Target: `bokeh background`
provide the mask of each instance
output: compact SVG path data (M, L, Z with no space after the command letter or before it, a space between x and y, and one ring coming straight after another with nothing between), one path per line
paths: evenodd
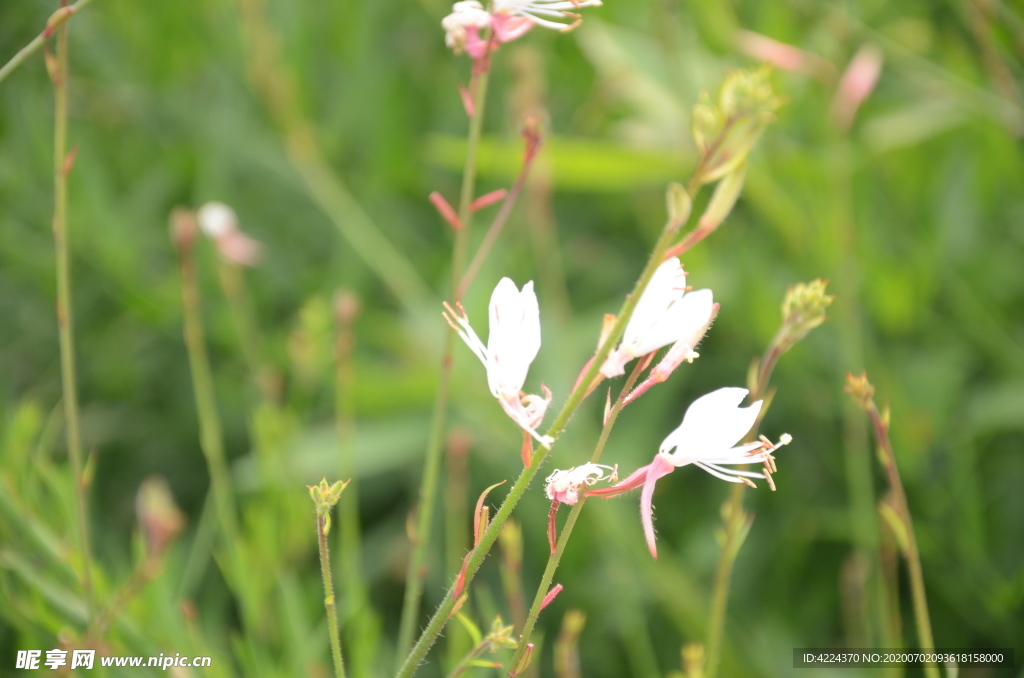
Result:
M734 570L722 676L777 676L792 672L792 648L882 645L877 580L898 583L902 643L915 646L906 576L894 572L875 506L886 489L865 417L843 394L845 373L866 370L892 412L892 438L917 531L936 642L944 648L1014 647L1024 662L1024 184L1024 16L1004 0L867 2L610 0L568 36L537 29L495 55L480 171L480 192L509 186L520 160L519 119L528 111L545 119L546 142L531 184L465 303L481 332L490 291L501 276L536 281L545 341L526 386L534 392L543 380L561 403L597 340L602 314L618 310L664 221L664 187L687 178L695 160L689 109L733 67L754 67L749 30L806 50L805 72L776 69L772 80L787 102L751 157L744 196L721 229L683 258L692 285L712 288L722 309L696 360L624 412L603 457L628 471L647 462L693 398L721 386L740 385L778 327L786 286L820 277L830 280L830 319L782 359L772 379L778 390L762 431L796 439L778 455L777 490L746 493L755 522ZM120 607L105 641L113 654L213 654L212 675L327 676L329 661L312 517L304 485L339 475L332 299L341 288L358 295L351 371L355 500L341 503L362 525L362 567L374 612L342 615L346 651L364 652L364 675L389 675L409 549L405 522L416 500L440 357L451 232L425 198L435 189L456 201L467 126L456 84L468 79L469 61L446 51L439 22L450 8L442 1L131 3L97 0L71 22L70 140L79 148L70 181L70 227L84 445L96 458L89 506L100 597L110 601L140 562L135 494L146 476L164 476L189 521L155 578ZM0 675L13 675L15 649L53 648L82 634L82 599L72 576L40 554L39 538L73 564L73 506L63 433L52 236L52 89L39 53L0 85L0 494ZM584 676L660 676L680 670L680 645L704 640L726 484L691 468L661 481L655 501L661 559L654 563L644 547L635 496L587 504L556 579L566 590L541 616L538 675L553 675L552 650L569 609L586 613L578 653ZM262 264L244 274L259 362L272 375L278 406L264 403L218 279L216 253L208 241L198 247L204 317L229 456L243 514L260 626L247 635L217 566L213 524L203 509L208 488L184 343L179 270L167 230L170 210L213 200L234 206L246 231L266 246ZM519 433L488 394L482 366L459 344L451 418L457 435L441 514L463 522L434 533L424 607L432 610L457 571L478 492L520 470ZM878 85L847 128L831 115L838 77L865 44L885 56ZM524 537L523 587L531 598L546 558L547 503L537 482L514 513ZM55 6L6 0L0 6L0 62L36 36ZM602 396L583 407L547 464L564 469L587 459L599 432ZM466 612L484 627L498 614L511 619L494 553L474 587ZM469 637L454 623L420 675L437 675ZM369 232L392 244L401 265L345 236ZM1024 675L1019 669L961 669L961 676ZM273 40L252 23L265 10ZM295 137L307 132L316 144L296 151Z

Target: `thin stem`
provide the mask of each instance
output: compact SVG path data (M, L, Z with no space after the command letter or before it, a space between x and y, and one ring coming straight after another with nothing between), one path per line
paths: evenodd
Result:
M412 647L424 582L427 542L431 531L443 457L443 443L446 426L451 377L451 369L456 333L449 331L446 335L440 376L425 460L416 527L407 573L406 586L397 645L397 657L403 657ZM463 289L460 283L468 246L468 237L472 219L471 205L475 189L476 161L482 129L488 79L487 69L478 73L474 96L474 113L470 125L458 216L461 227L455 233L451 274L452 302L460 302Z
M47 29L42 32L20 50L5 64L0 69L0 84L30 56L41 48L49 37L53 35L53 30ZM76 13L93 1L91 0L77 0L79 1L70 6L66 21ZM66 23L57 31L66 30ZM66 6L66 2L62 2L62 7Z
M724 513L726 520L720 558L717 566L708 625L705 678L714 678L719 666L732 571L738 552L738 542L746 521L742 508L746 485L737 482L731 489L729 499ZM754 402L763 398L768 388L769 379L778 360L785 351L774 340L766 351L760 363L756 381L748 395L748 402ZM747 439L754 437L768 408L763 406Z
M550 555L528 616L522 630L518 647L509 667L516 667L525 653L533 630L541 610L544 598L548 592L570 536L586 500L584 493L572 508L560 535L555 550ZM638 360L626 381L608 415L607 421L596 444L590 461L594 464L598 462L619 414L624 406L626 398L641 374L650 364L650 358Z
M457 678L463 674L469 667L469 663L478 657L488 648L491 641L484 639L467 653L458 663L453 670L449 673L447 678Z
M201 317L201 304L194 257L190 245L184 245L179 248L184 318L184 337L188 354L200 431L200 446L208 466L215 508L222 533L229 542L229 548L234 548L238 530L234 501L223 443L222 427L217 409L211 369L205 343L205 334Z
M342 656L331 570L327 537L327 526L329 518L326 514L318 512L317 517L317 526L320 560L325 596L324 602L328 620L330 640L336 677L345 678L344 662Z
M621 337L636 305L682 224L675 220L669 220L654 247L650 257L633 290L624 303L611 330L584 375L579 381L580 386L574 390L546 434L557 438L581 404L587 390L586 386L593 381L612 348ZM532 463L523 470L478 543L468 557L464 585L468 587L512 511L539 470L550 450L541 446L534 455ZM397 673L395 678L408 678L412 676L443 629L454 606L454 588L450 588L434 615ZM699 187L694 181L690 185L694 191Z
M920 557L908 503L900 476L888 431L888 425L883 419L874 401L870 400L868 411L883 458L883 462L891 490L896 499L896 509L905 531L906 541L905 558L907 563L920 650L927 652L934 650L935 646L931 627ZM928 678L939 678L939 671L936 664L929 662L924 665L925 673Z
M254 319L246 288L244 275L240 266L221 260L218 266L218 278L227 303L229 313L234 323L243 357L258 391L267 402L273 403L278 399L272 373L264 358L263 345L257 324Z
M536 149L528 149L527 154L519 174L513 186L494 219L489 229L460 281L458 298L464 297L465 293L482 266L484 261L496 242L508 219L529 175L536 153Z
M57 30L57 51L54 71L52 75L55 95L54 138L54 206L53 229L56 253L57 311L61 364L62 386L67 445L72 470L76 503L76 528L82 568L81 581L89 625L93 623L94 597L92 578L92 561L88 526L87 481L84 475L79 420L70 265L67 217L67 177L70 167L67 145L68 42L67 27L65 23Z

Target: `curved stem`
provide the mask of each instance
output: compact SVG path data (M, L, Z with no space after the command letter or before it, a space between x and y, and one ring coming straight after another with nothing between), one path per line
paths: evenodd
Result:
M55 96L54 137L54 203L53 232L56 252L57 310L61 364L62 389L68 452L72 469L76 506L76 528L82 568L81 582L90 626L93 621L94 608L91 554L88 525L87 491L89 483L84 474L79 418L71 288L70 264L67 221L67 177L70 167L67 151L67 112L68 46L67 27L65 23L57 30L57 51L54 70L52 74Z
M443 445L447 416L451 376L451 367L456 334L449 330L446 334L441 370L424 467L417 521L407 573L406 586L397 645L397 657L403 657L412 646L424 583L427 542L431 531L443 457ZM488 73L484 70L478 74L474 95L474 111L469 130L466 160L460 197L458 217L461 227L455 231L451 275L452 302L461 300L461 280L468 247L468 236L472 218L471 205L475 189L476 163L486 100Z

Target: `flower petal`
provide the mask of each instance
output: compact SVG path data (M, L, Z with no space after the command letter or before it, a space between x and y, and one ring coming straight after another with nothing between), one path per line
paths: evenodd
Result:
M681 466L697 460L708 461L720 461L724 455L729 454L733 445L751 429L760 411L762 400L748 407L738 407L749 392L744 388L722 388L699 398L690 405L680 426L666 437L659 450L674 465Z
M656 482L660 478L675 470L673 466L660 455L656 455L654 461L649 465L641 496L640 509L642 522L646 540L649 550L653 558L657 559L657 551L653 523L653 509L652 500Z
M499 282L492 294L489 311L490 319L488 343L489 362L488 367L488 382L492 393L496 396L518 394L522 389L529 367L539 351L541 340L538 304L532 281L526 283L520 292L512 280L506 277Z

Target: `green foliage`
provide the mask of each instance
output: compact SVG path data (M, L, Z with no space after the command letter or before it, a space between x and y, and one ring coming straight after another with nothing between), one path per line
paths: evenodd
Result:
M734 69L758 67L742 50L738 26L807 50L814 68L764 75L787 100L747 160L744 189L726 222L684 258L691 285L712 288L722 309L700 348L700 358L624 411L602 459L627 472L647 462L693 398L723 385L743 385L749 364L774 337L787 287L818 278L829 280L829 319L784 356L771 377L776 392L762 432L795 437L778 455L777 492L747 492L750 527L735 565L720 675L786 675L793 647L887 643L886 618L875 592L888 576L870 560L891 535L876 509L885 485L865 420L843 395L844 374L866 369L892 416L890 433L916 531L936 643L944 647L1011 647L1024 636L1024 454L1024 183L1021 18L1011 3L788 3L609 0L566 37L536 29L495 53L478 193L508 186L520 164L519 116L542 111L548 131L535 178L464 304L479 319L495 281L536 279L545 341L525 388L551 387L559 406L594 347L604 313L615 312L640 270L665 214L664 188L689 176L699 156L690 135L692 106ZM456 195L467 123L455 84L469 78L469 62L444 50L441 2L267 3L284 64L296 82L292 107L315 122L315 145L354 197L339 217L369 223L391 242L418 279L391 280L350 246L291 159L280 122L252 85L242 20L233 2L132 4L98 0L70 20L70 143L79 147L69 182L69 220L84 449L94 457L90 502L96 596L110 620L101 643L117 655L213 655L212 676L323 676L330 664L313 513L303 487L339 475L339 446L350 451L362 551L357 563L368 600L345 590L344 519L331 530L342 645L368 676L389 675L408 549L407 518L414 507L440 355L451 231L425 199L431 190ZM52 92L40 52L0 85L0 673L10 672L16 648L90 647L74 532L74 483L65 456L54 296L52 213ZM556 577L566 588L540 618L532 664L547 676L563 616L576 607L587 614L578 642L583 676L665 675L680 669L680 646L704 641L726 485L691 468L658 483L658 562L645 550L634 497L586 505ZM210 200L232 204L245 231L266 247L262 265L244 273L260 368L278 388L262 389L221 285L213 243L196 243L204 319L243 538L229 546L217 534L182 335L181 277L166 225L172 208ZM454 365L453 424L470 441L465 515L482 489L521 470L519 432L489 395L481 366L460 344ZM150 474L165 476L188 525L152 570L134 508L136 492ZM357 292L364 312L353 323L351 430L335 425L334 324L327 301L340 286ZM881 79L846 131L831 114L838 78L860 46L871 43L885 54ZM547 556L546 519L550 504L537 483L513 514L522 525L524 594L530 599ZM34 38L55 7L6 1L0 9L0 62ZM548 465L554 470L585 462L599 432L604 395L598 392L579 414ZM497 616L517 622L500 584L494 552L460 613L481 627ZM430 556L425 607L431 609L454 579L439 546ZM901 644L915 643L909 597L900 585ZM392 292L406 284L435 296L413 310ZM247 565L241 582L223 566L232 547ZM420 675L442 675L445 654L436 650ZM452 530L468 546L470 523Z

